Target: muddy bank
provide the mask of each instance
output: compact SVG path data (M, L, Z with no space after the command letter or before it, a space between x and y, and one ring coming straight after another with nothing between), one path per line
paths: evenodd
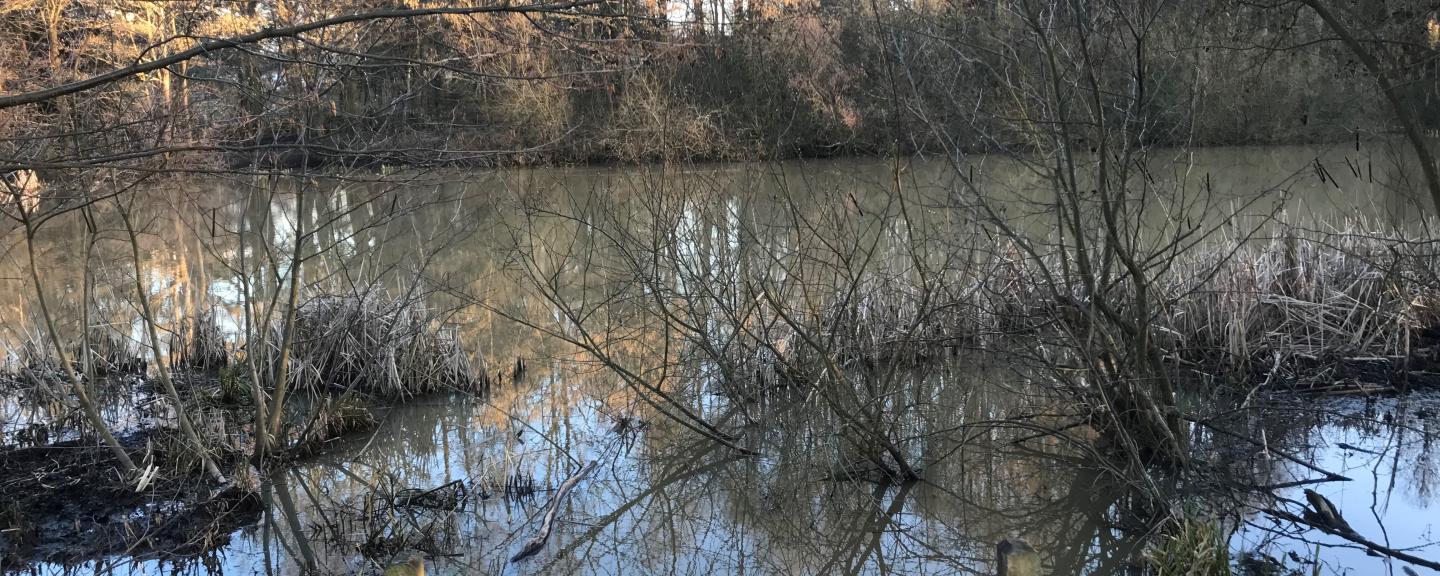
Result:
M212 487L196 480L196 475L167 471L156 475L144 488L136 491L134 482L125 482L118 462L108 451L94 447L93 442L73 441L46 446L22 448L0 452L0 555L0 571L19 570L37 562L71 565L117 553L141 557L160 553L172 558L194 556L226 546L232 531L257 522L262 506L258 493L235 483ZM135 462L165 462L174 456L155 447L176 444L162 437L169 432L155 432L128 436L123 442Z
M225 547L238 529L256 525L265 506L260 485L268 470L290 465L362 441L377 423L372 411L386 404L370 397L337 395L298 399L291 407L307 424L290 429L286 448L271 455L257 471L248 458L254 446L248 423L255 412L246 395L236 393L229 372L219 378L213 373L182 372L175 376L182 399L204 417L209 454L228 478L223 484L211 480L163 407L152 380L139 375L106 380L105 389L137 400L133 416L140 418L120 440L132 461L143 470L138 478L127 478L117 457L68 418L37 420L9 436L10 446L0 444L0 572L22 570L40 563L71 567L112 557L139 559L162 557L168 562L206 562L206 554ZM45 397L32 395L31 401L43 401Z

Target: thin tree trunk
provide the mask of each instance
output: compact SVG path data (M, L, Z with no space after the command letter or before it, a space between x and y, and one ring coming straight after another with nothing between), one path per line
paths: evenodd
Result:
M85 221L85 231L83 236L84 248L83 262L82 295L81 371L87 382L93 382L96 375L94 365L91 336L91 306L93 299L93 288L94 280L91 265L93 251L97 238L93 220L88 207L82 208Z
M283 330L279 361L274 373L274 384L275 390L269 416L268 430L271 443L280 435L284 404L286 394L290 357L294 339L294 327L299 288L301 282L302 256L305 235L304 228L305 211L304 206L304 188L302 183L297 194L297 202L295 229L295 242L290 269L289 277L290 284Z
M269 437L265 426L268 421L267 406L267 398L264 392L257 356L255 352L257 346L261 345L261 340L257 334L253 301L253 293L246 256L248 249L246 232L249 224L248 213L250 205L250 199L247 195L246 210L241 213L239 229L239 254L241 293L244 321L244 334L247 350L245 355L247 367L250 373L252 392L255 404L255 422L253 426L255 441L253 460L257 465L263 461L269 447Z
M86 417L116 458L127 478L134 478L138 470L128 454L108 428L84 383L75 372L70 360L64 349L50 311L36 263L36 256L34 248L35 229L31 215L27 209L23 207L23 200L15 196L24 229L29 272L35 288L38 304L57 358Z
M161 358L160 345L156 323L149 301L148 291L144 288L138 237L127 210L116 200L117 210L126 228L130 243L134 268L136 293L142 318L146 328L150 347L153 353L154 363L162 385L174 406L181 431L196 452L206 470L215 480L222 482L226 480L223 474L208 454L204 443L196 431L174 384L166 364Z

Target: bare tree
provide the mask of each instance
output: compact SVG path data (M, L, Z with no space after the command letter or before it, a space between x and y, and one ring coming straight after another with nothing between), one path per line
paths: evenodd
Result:
M56 207L42 211L39 195L26 195L6 181L8 204L5 215L21 224L26 253L28 275L35 292L36 301L59 369L64 375L71 393L79 404L89 424L104 442L119 464L127 482L134 478L139 471L125 449L110 430L104 419L88 385L75 370L66 349L66 343L58 329L38 266L35 245L37 235L41 227L48 221L59 215L94 202L95 199L82 197L77 202L57 202Z

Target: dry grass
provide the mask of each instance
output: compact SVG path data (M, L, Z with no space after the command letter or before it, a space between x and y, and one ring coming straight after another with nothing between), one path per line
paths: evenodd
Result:
M1172 367L1209 373L1237 385L1300 383L1360 378L1383 385L1434 366L1440 352L1440 243L1404 235L1375 223L1356 220L1323 232L1279 225L1268 239L1220 238L1174 257L1149 287L1154 303L1150 335ZM748 326L730 325L721 333L737 333L725 359L742 383L729 385L747 395L784 386L788 380L815 381L824 355L839 361L842 368L872 367L894 362L903 367L933 361L958 348L1022 351L1048 363L1074 366L1082 354L1065 317L1089 305L1081 298L1053 297L1042 267L1060 270L1058 263L1028 259L1002 239L985 249L987 259L966 269L947 270L928 300L913 282L872 272L828 298L824 309L788 311L801 325L753 321ZM1109 304L1124 315L1130 294L1123 285L1108 292ZM800 332L823 336L830 348L818 351L801 343Z
M214 310L209 310L196 317L186 320L183 328L178 332L189 336L171 340L173 366L200 371L211 371L230 366L230 355L227 345L227 339L220 328Z
M350 433L372 429L378 422L367 405L352 396L322 397L313 408L306 420L306 429L301 433L300 444L318 443L342 437Z
M1242 378L1268 375L1278 367L1295 377L1359 360L1396 370L1414 360L1417 366L1432 360L1440 324L1440 244L1388 232L1373 232L1383 228L1355 220L1336 230L1321 231L1282 227L1271 240L1247 243L1225 242L1190 257L1167 278L1164 288L1173 303L1155 327L1178 337L1173 353L1182 358Z
M318 296L304 303L296 313L291 375L297 388L316 391L335 390L353 390L384 397L400 398L445 391L483 391L486 386L484 373L474 368L452 330L433 317L414 299L391 299L371 294L367 295ZM265 346L271 366L278 358L278 344L282 339L278 326Z
M138 343L121 335L114 330L102 327L94 327L89 330L90 359L95 375L114 374L128 374L133 373L144 374L146 369ZM84 356L81 344L73 355L78 363Z

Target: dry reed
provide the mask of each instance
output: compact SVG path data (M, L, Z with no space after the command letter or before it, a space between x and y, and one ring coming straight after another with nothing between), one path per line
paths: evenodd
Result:
M1315 230L1277 224L1269 238L1219 238L1172 257L1148 287L1157 303L1149 324L1150 337L1171 367L1220 376L1222 381L1248 386L1267 381L1276 385L1359 379L1387 386L1405 380L1440 381L1440 374L1430 374L1440 357L1440 242L1415 238L1372 222L1355 220L1329 230ZM923 363L960 347L1002 351L1018 349L1048 363L1073 366L1082 352L1064 335L1066 314L1084 313L1089 303L1083 294L1057 296L1045 282L1045 267L1059 270L1058 263L1021 256L1006 239L987 247L988 260L965 270L945 270L946 279L926 302L914 283L870 272L854 285L842 287L817 314L790 314L805 319L800 329L775 322L762 331L738 325L726 327L725 334L738 333L724 359L741 378L744 395L819 376L816 354L830 355L847 367L868 367L894 361L902 366ZM831 347L823 352L797 345L802 330L826 336ZM1130 293L1122 286L1111 289L1105 298L1122 315Z
M390 299L374 294L359 295L329 295L312 298L302 305L295 316L292 361L295 367L289 372L293 385L315 391L339 389L397 398L446 391L481 392L487 384L483 372L475 369L451 328L444 326L427 312L416 299ZM277 326L264 346L271 367L278 358L278 343L283 340Z

